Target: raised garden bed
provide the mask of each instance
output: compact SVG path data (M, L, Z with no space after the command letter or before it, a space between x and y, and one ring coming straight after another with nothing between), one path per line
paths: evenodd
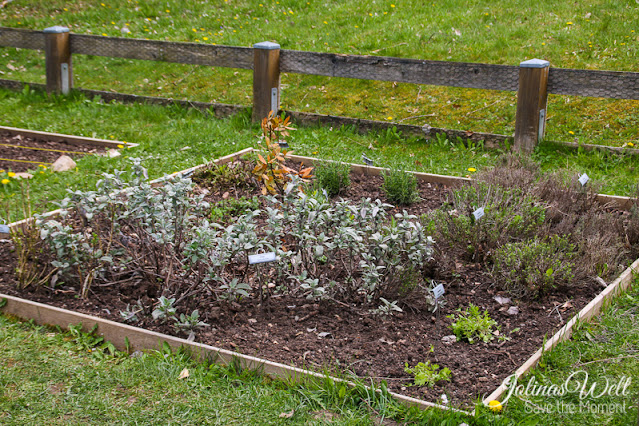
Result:
M344 298L323 279L316 283L299 277L288 280L303 284L285 291L278 288L287 280L277 281L278 265L290 260L285 251L299 252L305 248L285 234L276 253L284 258L275 263L249 265L245 255L270 250L252 245L228 263L225 281L202 280L195 286L203 288L201 293L190 293L199 267L184 270L178 264L154 264L156 280L148 280L138 263L127 272L119 266L102 277L96 275L94 284L85 292L86 299L76 298L86 281L75 284L70 277L49 273L44 285L18 290L19 282L13 272L16 259L6 242L2 247L0 292L122 322L127 318L129 322L154 331L175 334L180 314L190 314L197 308L200 320L209 326L195 327L193 336L198 342L316 371L349 372L378 381L386 381L390 390L424 400L438 401L444 393L453 405L469 406L478 395L487 395L536 351L542 343L601 291L601 286L588 279L544 291L536 299L522 293L517 298L495 283L496 276L481 259L489 258L484 240L477 241L472 256L450 257L458 249L438 241L426 255L436 260L424 262L418 274L400 282L413 281L417 284L396 301L384 305L380 298L389 294L365 290L361 283L365 274L359 270L347 279L360 282L360 287ZM234 157L225 158L233 165L208 177L219 180L207 186L207 173L192 169L182 174L191 175L201 183L190 192L211 203L210 220L216 219L228 226L243 222L232 216L224 217L224 213L236 208L239 200L244 208L265 210L271 204L259 198L259 186L237 182L224 186L222 180L238 170L251 170ZM468 180L417 173L421 200L409 207L387 207L387 218L378 225L385 226L392 216L406 211L422 218L396 218L396 223L422 223L430 230L430 216L451 197L451 188L466 184ZM447 344L441 339L451 334L452 315L459 319L458 308L467 308L472 302L500 325L499 332L494 326L484 342L471 344L463 341ZM385 200L386 194L379 190L384 181L375 167L357 166L351 176L352 184L340 196L351 199L353 221L358 213L370 221L376 220L369 213L377 206L356 204L362 196ZM405 363L412 367L426 360L451 370L451 381L438 381L433 388L412 386L413 377L405 371ZM585 191L575 199L626 226L637 217L618 209L592 207L597 195ZM347 275L338 266L349 258L343 255L309 266L320 268L319 276L338 282ZM150 315L160 307L159 296L175 296L178 320L162 324L162 312ZM432 280L444 285L446 303L435 312L432 297L426 289ZM118 247L132 247L144 245L139 229L119 239ZM269 226L266 214L255 217L253 230L244 228L238 235L258 234ZM469 216L474 212L459 212L449 205L440 210L453 217ZM74 214L70 224L86 228L89 219ZM292 169L297 162L310 163L312 159L294 157L289 164ZM608 265L611 277L618 270L617 265ZM633 200L620 198L620 205L628 206ZM358 220L356 230L365 228L365 221ZM309 255L323 256L312 246ZM550 203L545 209L558 215ZM386 284L396 284L391 277L386 277ZM432 243L421 239L422 248ZM486 219L493 221L497 218L488 213ZM178 190L170 183L168 192ZM308 228L321 226L318 220ZM177 335L188 336L184 328ZM240 280L231 285L232 276ZM99 232L93 224L90 232Z
M135 144L117 141L82 137L7 127L0 126L0 169L18 173L36 169L40 166L48 167L62 155L66 155L74 159L91 154L105 155L109 149L117 149L125 145L130 146L138 146Z

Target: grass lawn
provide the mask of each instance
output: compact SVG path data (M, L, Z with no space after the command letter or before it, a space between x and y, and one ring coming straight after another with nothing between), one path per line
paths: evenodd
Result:
M214 3L191 0L148 1L110 0L99 4L58 0L20 0L0 9L0 25L38 30L54 25L66 25L75 33L250 47L263 40L276 41L285 49L451 61L516 65L530 58L547 59L554 67L626 71L636 71L639 29L635 18L639 8L636 3L601 0L589 2L521 2L512 0L499 2L447 0L426 3L414 0L386 0L379 2L281 0L231 0ZM512 135L514 129L515 93L413 85L291 74L282 76L282 106L287 109L385 120L438 127ZM77 87L196 100L250 105L252 74L248 71L76 55L74 59L74 79ZM563 96L549 96L547 137L552 140L589 142L617 146L639 140L639 117L636 112L639 102ZM3 78L44 83L44 64L42 52L0 48L0 68Z
M0 88L0 114L3 118L2 124L15 127L139 143L138 147L126 149L121 157L114 158L86 156L78 160L76 170L64 173L36 173L29 185L27 198L26 185L9 178L9 184L0 186L0 219L10 222L23 218L23 201L28 199L34 213L57 209L55 202L63 198L69 189L92 189L102 173L128 168L128 157L141 157L152 178L184 169L256 144L259 126L251 124L247 113L222 120L213 119L194 109L103 102L99 98L87 99L81 95L66 97L50 96L32 89L18 93ZM393 129L364 135L358 133L352 128L314 127L300 127L293 135L291 145L294 152L301 155L340 159L360 163L363 151L378 164L400 166L409 170L459 176L472 176L470 169L480 171L498 163L504 151L485 148L481 145L443 139L426 140L414 138L407 139ZM636 156L576 150L545 142L534 152L533 159L542 169L564 174L567 178L586 173L601 186L600 192L619 195L636 195L639 178ZM7 178L5 171L0 173L0 178Z

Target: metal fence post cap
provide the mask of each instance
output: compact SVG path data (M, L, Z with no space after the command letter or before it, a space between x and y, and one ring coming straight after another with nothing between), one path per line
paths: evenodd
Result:
M50 27L43 30L44 33L65 33L69 32L69 28L61 26L52 26L54 27Z
M549 61L538 59L531 59L520 63L520 67L525 68L542 68L549 67L550 64Z
M280 49L280 45L276 43L265 41L266 42L262 42L254 44L253 46L255 49L272 50Z

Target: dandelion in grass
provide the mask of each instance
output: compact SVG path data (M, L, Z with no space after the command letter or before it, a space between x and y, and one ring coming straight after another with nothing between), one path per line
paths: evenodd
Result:
M122 149L125 147L121 144L119 144L118 143L117 148Z
M467 170L470 172L475 172L477 171L476 168L472 167L469 167Z
M574 135L575 134L574 131L568 131L569 134Z
M12 172L9 172L7 173L8 177L13 178L16 176L16 173Z
M2 179L1 183L4 185L9 184L10 182L10 180L5 178L6 179Z
M567 24L565 25L571 26L569 25L573 25L573 22L569 21L565 23Z
M626 145L629 147L632 147L630 148L634 147L634 143L630 142L629 141Z

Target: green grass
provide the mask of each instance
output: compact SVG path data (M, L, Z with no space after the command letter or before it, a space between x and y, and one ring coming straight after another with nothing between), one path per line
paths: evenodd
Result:
M214 119L194 109L133 104L105 103L98 98L88 99L78 94L69 97L49 96L32 89L18 93L0 88L0 113L4 125L16 127L139 143L140 146L125 150L121 157L113 158L86 156L78 160L76 170L63 173L37 173L29 185L30 202L35 213L56 209L55 201L62 199L68 188L92 189L102 173L128 167L128 157L142 157L152 179L255 145L260 127L251 124L249 114L240 114L224 120ZM376 165L388 166L399 165L418 171L459 176L471 176L469 169L481 170L495 165L503 151L485 149L482 144L436 139L429 142L415 138L407 139L393 129L361 136L354 128L330 128L313 126L300 128L292 134L291 145L296 154L340 159L361 164L361 152L374 160ZM593 179L601 182L603 192L620 195L636 195L639 170L636 156L579 151L544 142L533 156L544 170L559 170L567 175L586 173ZM9 184L0 186L0 217L10 222L22 218L23 193L15 179Z
M320 411L327 410L337 424L371 424L370 416L365 410L328 404L322 408L322 402L309 401L295 388L250 372L239 372L219 366L195 363L184 353L151 352L135 358L119 352L115 356L103 355L102 350L91 347L93 339L85 336L53 332L48 329L14 321L0 315L0 360L3 370L0 380L0 423L5 424L105 424L125 423L130 424L322 424L314 417L321 417ZM178 379L183 368L188 368L190 376L185 379ZM290 413L292 409L295 414L289 419L280 418L280 413Z
M449 0L425 3L415 0L368 2L347 1L259 0L232 0L213 3L194 1L150 1L112 0L101 3L33 0L21 0L0 10L0 26L41 29L54 25L66 25L75 33L238 46L249 46L264 40L277 41L283 48L310 51L514 65L531 58L547 59L555 67L629 71L635 71L639 44L639 27L634 19L639 8L636 3L601 0L590 2L525 2L510 0L501 2ZM426 86L288 74L282 77L282 106L287 109L395 121L406 123L510 135L514 132L515 93ZM74 74L77 87L197 100L241 104L251 103L251 71L74 55ZM547 137L553 140L590 142L618 146L639 139L639 117L635 113L639 102L562 96L549 96ZM44 83L43 55L39 52L0 48L0 68L5 74L1 77ZM126 27L130 32L125 34L120 31Z
M533 376L540 385L562 385L573 372L582 371L588 374L586 391L597 382L596 395L602 394L608 380L610 385L617 384L624 376L632 378L625 395L621 394L605 395L599 398L586 397L580 400L579 393L568 393L561 397L524 396L529 402L513 397L509 400L505 414L507 418L524 422L531 420L532 424L555 425L633 425L639 423L639 384L636 380L639 374L639 279L635 278L633 290L621 295L605 309L602 315L594 319L590 324L582 323L575 329L572 339L559 345L556 349L544 355L538 367L520 383L527 385ZM597 407L609 406L616 403L618 412L611 414L597 413ZM585 373L578 373L574 378L571 387L578 381L583 385ZM572 414L564 408L573 404L576 412ZM539 412L537 407L551 409L549 413Z

